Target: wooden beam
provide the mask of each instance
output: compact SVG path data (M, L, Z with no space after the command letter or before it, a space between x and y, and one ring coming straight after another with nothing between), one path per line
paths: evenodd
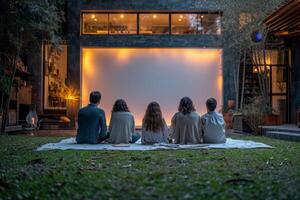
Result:
M299 13L294 13L289 16L285 18L278 18L277 23L272 25L271 24L267 24L270 29L274 30L283 25L285 25L285 24L290 22L290 20L294 20L295 18L299 18L300 14L299 16ZM300 8L299 11L300 13Z
M291 8L283 13L284 14L278 15L274 15L269 21L265 21L266 24L271 27L272 26L276 25L276 24L281 22L282 20L287 18L291 16L292 15L298 16L300 11L300 2L299 5L295 5Z
M291 10L300 3L300 0L292 0L286 3L286 4L279 8L265 19L264 22L264 23L271 24L274 19L276 20L278 17L283 15L287 12Z

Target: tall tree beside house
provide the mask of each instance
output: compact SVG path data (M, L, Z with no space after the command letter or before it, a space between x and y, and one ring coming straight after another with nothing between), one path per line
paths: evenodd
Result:
M236 110L243 109L244 101L244 92L245 78L246 64L247 60L254 64L258 64L259 60L265 62L264 55L266 47L268 28L263 22L263 21L268 15L272 11L286 0L257 0L247 1L233 0L231 1L226 1L225 11L224 12L223 27L226 33L223 37L224 46L232 50L235 58L233 69L233 73L235 92ZM266 103L268 104L271 102L268 98L268 84L266 78L266 74L267 70L262 69L266 67L265 65L261 67L255 66L257 72L259 83L259 89L260 95L264 98ZM254 42L252 36L255 31L262 33L263 39L259 42Z
M10 99L10 94L15 76L16 68L23 64L22 56L27 49L28 46L33 44L40 45L37 41L48 40L57 45L63 36L63 24L65 21L65 14L64 10L65 4L65 0L0 0L0 41L1 45L0 46L0 114L2 117L1 132L4 132L8 107Z

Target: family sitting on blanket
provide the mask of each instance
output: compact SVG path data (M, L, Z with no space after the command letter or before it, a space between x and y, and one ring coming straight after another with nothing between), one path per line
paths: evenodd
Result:
M192 100L188 97L182 98L179 104L178 111L172 118L170 128L167 126L162 114L159 104L156 102L151 102L147 108L143 119L141 136L135 132L135 123L133 114L130 111L125 101L122 99L117 100L114 104L108 131L107 130L105 113L102 109L98 108L101 98L100 92L96 91L90 93L90 104L83 108L81 108L78 114L78 127L76 139L77 143L82 144L94 144L103 142L105 140L113 144L121 144L134 143L141 138L141 143L144 144L167 143L186 144L213 143L226 143L225 130L225 125L223 116L215 111L217 104L216 100L214 98L210 98L206 101L207 113L201 117L195 110Z

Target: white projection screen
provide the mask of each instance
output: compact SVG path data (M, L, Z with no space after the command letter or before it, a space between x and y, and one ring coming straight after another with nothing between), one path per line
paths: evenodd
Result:
M81 87L81 106L86 106L89 102L89 94L91 91L98 90L102 93L102 97L100 107L105 110L108 124L110 118L112 107L115 100L121 98L127 102L130 110L134 115L137 126L141 126L143 117L148 103L152 101L156 101L160 104L164 117L169 126L172 116L177 110L180 99L185 96L190 97L193 101L196 109L202 116L206 111L205 102L207 98L213 97L218 100L218 110L222 103L222 49L182 48L82 48Z

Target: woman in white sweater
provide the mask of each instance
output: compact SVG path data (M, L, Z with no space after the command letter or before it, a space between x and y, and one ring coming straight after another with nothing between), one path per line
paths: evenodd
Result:
M151 102L148 106L143 120L142 129L142 138L141 140L142 144L166 143L168 142L168 128L162 116L162 113L159 104L156 102Z

